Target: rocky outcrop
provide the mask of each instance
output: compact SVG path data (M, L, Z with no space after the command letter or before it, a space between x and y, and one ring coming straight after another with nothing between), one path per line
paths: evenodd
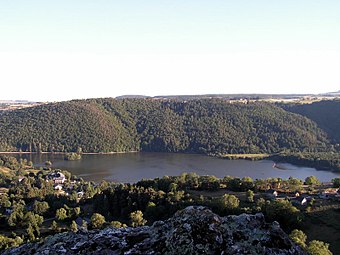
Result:
M119 229L111 227L101 230L84 231L61 233L47 238L40 242L26 244L14 249L5 252L5 254L109 254L226 254L302 254L306 253L289 239L287 234L280 228L279 224L275 222L271 224L265 223L264 216L260 213L253 215L244 214L237 216L233 216L221 217L213 213L208 208L191 206L183 210L179 211L171 218L165 221L161 221L155 222L152 226L148 226L133 228L123 228Z

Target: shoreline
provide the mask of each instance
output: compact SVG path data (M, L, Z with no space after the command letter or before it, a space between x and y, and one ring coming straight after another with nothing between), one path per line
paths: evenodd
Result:
M272 167L279 170L290 170L280 165L276 162L274 160L274 163Z
M128 151L124 152L87 152L81 153L79 154L86 155L104 155L119 154L136 153L141 152L139 151ZM0 154L57 154L61 155L66 154L71 152L69 152L34 152L0 152Z
M264 153L254 154L208 154L181 152L153 152L156 153L175 153L175 154L179 153L197 155L202 155L210 157L218 158L226 160L248 160L252 161L265 160L269 160L274 162L273 168L280 170L288 170L283 167L280 167L279 163L288 163L297 166L314 168L318 170L337 172L339 172L340 168L332 166L322 166L315 164L315 162L302 161L299 159L295 159L293 160L285 155L281 155L277 153L269 154ZM0 154L6 155L40 155L38 154L45 155L64 155L71 152L27 152L13 151L9 152L3 151L5 152L0 152ZM112 155L125 154L140 153L144 153L144 151L124 151L122 152L84 152L80 154L85 155Z

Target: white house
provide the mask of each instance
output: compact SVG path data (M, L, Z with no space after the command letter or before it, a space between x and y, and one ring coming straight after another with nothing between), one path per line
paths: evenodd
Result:
M270 198L276 198L278 196L278 192L276 190L272 189L268 189L267 191L266 189L266 195Z
M52 173L48 175L48 179L52 180L55 184L58 184L63 183L67 180L66 179L64 174L60 172L55 172L57 173Z
M57 190L61 191L63 188L64 187L60 184L57 185L53 188L56 190Z
M308 201L306 197L298 196L300 197L296 197L292 200L292 204L305 206L306 204L307 206Z

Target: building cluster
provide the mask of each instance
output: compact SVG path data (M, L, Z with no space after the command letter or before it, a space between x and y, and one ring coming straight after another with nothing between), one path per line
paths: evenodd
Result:
M54 188L59 195L64 195L69 196L71 191L75 190L75 186L73 185L77 182L76 181L72 181L68 182L67 188L64 184L68 181L67 180L64 174L60 172L53 172L49 174L48 174L46 178L46 180L47 182L52 181L54 185ZM77 198L80 199L84 196L84 192L79 190L80 191L76 191L77 193Z
M319 199L333 199L340 200L340 189L338 188L327 188L325 189L320 189L318 193L314 194L306 194L299 191L296 191L292 193L288 193L277 191L279 190L272 189L268 189L265 193L267 198L270 199L281 200L286 199L290 201L294 206L307 206L312 200Z
M301 193L298 191L292 192L294 193L289 193L279 192L278 190L272 189L268 189L266 192L266 194L267 198L272 199L282 200L283 199L288 199L293 205L298 206L305 206L310 202L312 198L310 195L306 195Z

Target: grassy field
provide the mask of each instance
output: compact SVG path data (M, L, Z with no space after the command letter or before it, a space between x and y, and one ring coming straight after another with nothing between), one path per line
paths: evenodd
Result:
M257 160L266 158L270 156L269 154L220 154L219 157L229 159L242 159Z

